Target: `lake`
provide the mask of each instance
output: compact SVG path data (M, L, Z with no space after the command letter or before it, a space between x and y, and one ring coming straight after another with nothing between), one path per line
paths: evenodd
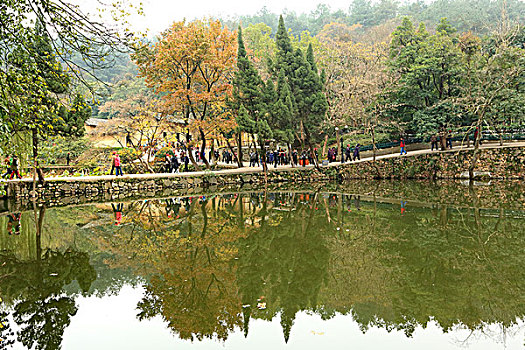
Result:
M327 346L332 349L523 349L525 342L525 185L511 182L504 183L408 182L373 181L342 184L286 185L264 189L242 188L227 192L211 189L196 193L178 193L161 198L138 199L64 207L33 206L32 210L9 211L4 204L0 219L0 349L317 349Z

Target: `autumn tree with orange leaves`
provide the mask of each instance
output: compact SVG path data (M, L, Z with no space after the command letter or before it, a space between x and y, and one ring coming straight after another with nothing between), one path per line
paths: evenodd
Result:
M230 125L234 126L234 122L228 113L225 101L232 92L232 86L231 82L236 62L236 54L237 46L235 33L222 26L220 21L211 19L207 21L201 20L176 22L160 36L154 45L145 45L137 50L133 57L139 68L139 75L145 77L147 86L153 88L155 92L161 95L165 110L171 113L182 113L189 126L199 134L201 143L200 147L201 153L205 152L207 136L222 132L223 125ZM211 168L208 160L203 157L206 167ZM192 163L196 165L192 152L189 153ZM218 125L222 126L220 130L216 130Z

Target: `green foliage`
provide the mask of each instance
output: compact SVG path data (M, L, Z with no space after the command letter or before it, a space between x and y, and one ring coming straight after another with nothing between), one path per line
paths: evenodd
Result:
M247 109L243 106L245 105L241 105L236 119L239 131L244 132L250 134L254 134L257 130L256 125L257 127L257 122L249 115Z
M434 133L441 127L457 123L462 111L450 101L459 96L464 70L462 59L462 54L456 43L456 39L449 35L455 31L444 18L441 23L436 34L430 35L423 24L416 30L411 20L405 16L400 26L392 33L392 42L390 48L390 58L388 65L391 72L398 79L387 92L384 103L388 106L389 112L393 117L407 124L407 128L423 134Z
M69 325L77 310L73 297L63 293L63 287L77 280L79 287L77 293L86 293L97 276L96 272L89 263L89 258L87 254L69 250L64 253L49 250L33 261L18 261L15 257L2 255L3 264L2 271L7 273L0 288L3 296L10 301L15 303L13 313L13 319L17 326L17 340L27 348L44 349L56 349L60 348L64 331Z
M67 138L60 136L50 138L42 143L41 152L41 157L45 164L57 164L61 163L65 165L68 152L72 160L78 157L88 149L91 147L90 142L85 138Z
M295 137L295 131L298 129L294 122L295 118L295 113L292 93L284 75L284 70L281 69L278 77L277 86L277 91L274 91L273 84L270 79L267 83L267 87L265 91L266 100L268 101L268 105L273 107L266 112L269 114L269 121L273 128L273 138L279 142L287 144L293 144Z
M306 143L315 142L319 134L320 127L324 120L328 106L321 81L316 68L312 45L308 45L308 54L306 60L300 48L293 51L290 39L285 28L283 19L281 15L278 30L276 37L277 50L273 70L278 79L279 100L277 102L280 107L286 106L285 110L278 112L281 115L276 119L284 126L291 125L290 111L293 111L293 117L296 131L304 132ZM291 129L284 129L285 134L289 134ZM287 92L287 86L289 86L291 94Z
M238 34L238 46L237 69L234 82L234 94L233 105L238 106L236 119L239 131L253 135L257 135L259 142L272 138L272 129L268 124L271 108L274 102L268 95L267 86L262 80L253 64L249 59L244 45L241 26L239 27Z
M497 28L501 15L503 1L479 0L449 0L445 2L441 0L434 0L430 2L415 1L399 2L392 0L371 1L367 0L353 0L350 4L348 11L334 10L324 4L319 4L316 9L309 13L298 13L291 11L284 11L283 18L288 25L293 36L300 36L304 31L308 31L314 35L318 34L325 25L333 22L362 25L364 30L373 32L377 27L395 20L401 16L410 16L416 20L428 23L438 23L441 18L448 18L451 24L461 32L471 31L480 34L486 34ZM278 28L276 24L280 16L264 7L255 14L243 16L232 20L225 20L229 27L235 27L240 23L245 26L264 24L275 32ZM525 4L519 0L510 0L505 2L507 18L513 22L523 21L523 13L525 13Z
M236 109L240 109L240 105L243 105L248 116L256 121L258 112L261 108L261 89L263 83L257 71L248 57L244 44L242 36L242 30L239 26L238 33L238 43L237 66L237 70L235 74L233 99Z
M91 117L91 108L80 94L76 94L69 110L62 106L59 107L58 120L55 121L53 125L53 133L62 135L68 137L84 137L85 129L84 125L87 119Z
M0 39L0 83L2 90L0 97L0 144L5 143L5 139L13 138L13 134L31 130L35 146L38 146L38 138L54 134L56 125L61 125L61 117L66 116L59 106L66 100L63 94L71 90L71 85L78 82L88 85L87 81L88 77L93 77L96 69L104 67L113 60L106 60L118 47L122 49L131 37L94 21L76 6L61 1L29 0L14 0L3 3L0 7ZM117 22L130 11L130 7L114 2L111 12ZM73 126L72 133L77 134L80 128ZM35 156L39 147L34 147ZM83 66L78 65L79 60L83 62Z

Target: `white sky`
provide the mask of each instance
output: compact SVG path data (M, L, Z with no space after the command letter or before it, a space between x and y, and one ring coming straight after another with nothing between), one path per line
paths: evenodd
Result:
M142 31L149 28L149 34L154 34L166 29L169 25L175 21L179 21L185 18L189 20L210 16L217 17L224 17L236 15L254 14L265 6L272 12L280 13L285 9L292 10L298 13L307 13L315 9L320 2L329 5L332 10L339 9L347 10L352 0L237 0L142 0L145 16L131 18L131 23L135 30ZM92 12L97 6L98 0L73 0L72 2L79 4L81 9L88 12ZM132 3L139 3L139 0L126 0Z

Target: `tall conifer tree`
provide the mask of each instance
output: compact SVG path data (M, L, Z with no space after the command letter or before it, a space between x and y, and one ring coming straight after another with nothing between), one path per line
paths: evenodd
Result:
M239 25L238 34L238 45L237 70L234 81L234 104L239 107L238 120L239 130L253 135L257 135L263 167L266 171L266 161L264 145L264 141L271 136L271 130L266 120L265 108L263 94L264 84L253 64L249 59L245 48L242 36L242 30ZM243 125L251 125L250 129L243 127ZM241 113L241 106L243 108Z
M293 97L294 104L293 113L294 124L298 126L302 141L306 144L313 156L313 144L320 133L320 127L325 117L328 106L326 98L323 91L323 84L317 70L312 45L308 47L307 55L305 59L303 52L299 49L294 52L283 21L281 16L279 23L278 31L276 37L277 50L273 72L280 75L280 69L282 68Z

